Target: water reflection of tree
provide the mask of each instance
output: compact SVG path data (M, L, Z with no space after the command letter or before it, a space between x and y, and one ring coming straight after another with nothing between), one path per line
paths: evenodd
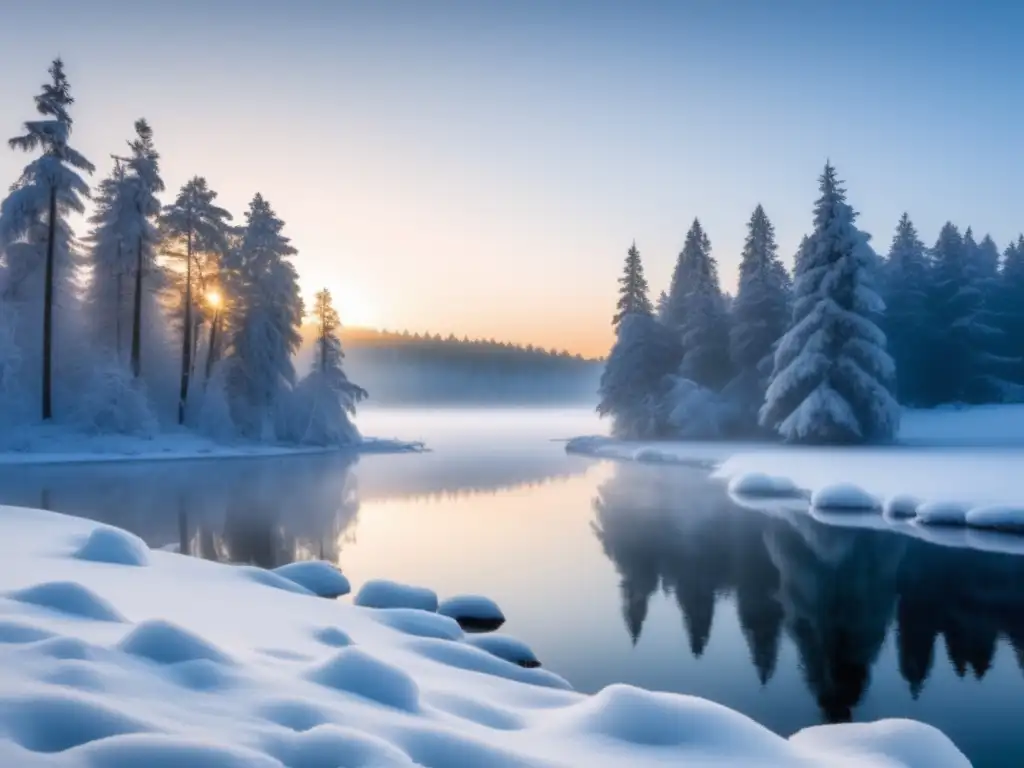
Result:
M935 642L942 637L951 666L961 677L969 671L980 680L991 666L1000 636L1008 638L1024 671L1024 558L941 546L886 532L828 526L802 513L775 516L737 506L698 470L622 464L600 488L594 502L596 536L619 574L623 618L634 645L640 638L651 598L660 588L673 596L680 609L692 654L700 656L708 643L717 597L733 593L739 622L759 679L765 685L774 673L782 629L796 646L804 678L826 721L848 721L870 684L871 671L891 627L894 631L900 671L914 697L919 695L935 663Z

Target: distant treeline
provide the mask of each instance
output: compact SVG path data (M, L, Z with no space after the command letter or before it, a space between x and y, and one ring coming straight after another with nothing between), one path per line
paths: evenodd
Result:
M345 353L346 371L371 393L370 405L467 404L518 404L553 405L595 402L602 362L561 351L496 341L354 328L342 331L341 338Z

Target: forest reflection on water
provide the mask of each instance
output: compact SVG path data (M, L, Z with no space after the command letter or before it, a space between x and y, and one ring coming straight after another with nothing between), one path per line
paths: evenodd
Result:
M1024 743L1016 721L1024 690L1024 557L941 546L891 532L833 527L801 513L783 517L740 507L701 468L605 463L565 454L562 445L532 434L501 442L480 426L480 436L447 442L431 454L363 457L357 462L337 456L258 460L0 469L0 504L41 506L118 525L141 535L151 546L182 550L203 558L273 567L298 558L320 557L340 563L355 585L375 576L433 587L442 595L475 591L495 598L506 612L508 632L530 643L545 664L585 692L618 682L703 696L740 710L783 735L816 723L906 716L932 723L947 732L979 768L1024 764Z

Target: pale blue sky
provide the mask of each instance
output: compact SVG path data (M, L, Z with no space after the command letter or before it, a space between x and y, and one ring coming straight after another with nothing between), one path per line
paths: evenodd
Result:
M257 189L276 207L301 254L296 261L307 293L324 283L340 297L343 320L391 327L501 337L599 353L608 346L617 275L627 246L636 237L655 293L666 285L686 230L696 214L706 224L727 290L732 290L745 221L759 201L774 221L786 260L809 225L818 174L827 156L834 161L877 247L885 251L899 213L907 209L929 242L947 217L1004 242L1024 228L1020 33L1024 10L1016 3L783 0L607 2L377 0L373 2L76 2L61 0L4 7L0 21L0 136L15 135L53 55L64 56L75 96L75 144L105 172L139 115L151 120L171 190L195 173L205 175L223 203L239 217ZM13 181L25 158L0 149L0 184Z

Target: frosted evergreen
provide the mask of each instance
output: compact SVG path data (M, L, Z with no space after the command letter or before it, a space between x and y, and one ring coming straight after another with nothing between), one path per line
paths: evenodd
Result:
M890 391L896 371L892 360L886 351L886 337L875 323L884 306L871 280L875 259L865 236L854 224L856 217L830 163L826 165L820 180L821 195L815 206L814 231L798 263L793 314L790 327L776 349L773 371L760 421L789 442L818 443L854 443L890 441L896 433L900 410Z
M928 374L928 354L935 337L933 326L929 319L928 293L931 276L926 251L908 214L904 213L897 225L884 269L884 294L886 306L885 325L889 351L895 361L897 372L897 394L900 402L911 405L929 405L931 383Z
M617 307L617 311L613 319L613 325L617 326L625 315L635 312L640 312L650 315L654 312L648 295L649 289L645 276L639 252L634 241L627 254L623 275L619 278L620 288L620 295Z
M303 306L298 286L296 270L288 259L298 253L287 237L282 234L283 224L263 197L257 194L250 203L240 243L231 260L232 322L227 385L236 423L244 435L260 438L267 435L273 422L274 410L284 391L294 385L295 373L292 358L299 348Z
M1008 367L1007 375L1018 387L1013 399L1018 401L1024 399L1024 236L1020 236L1005 249L999 277L997 302L1000 312L999 320L1004 333L1004 350L1012 360Z

